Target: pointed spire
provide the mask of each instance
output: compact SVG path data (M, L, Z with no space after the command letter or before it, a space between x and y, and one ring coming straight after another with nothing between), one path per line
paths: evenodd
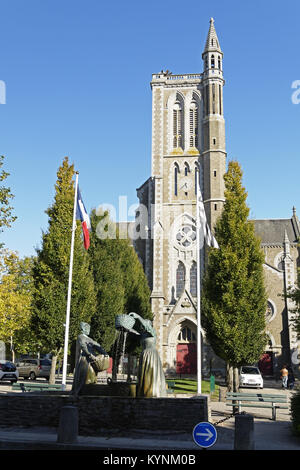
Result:
M222 52L220 46L217 34L215 28L214 24L214 20L212 17L210 20L210 25L206 42L204 50L204 53L210 51L216 51L221 53Z

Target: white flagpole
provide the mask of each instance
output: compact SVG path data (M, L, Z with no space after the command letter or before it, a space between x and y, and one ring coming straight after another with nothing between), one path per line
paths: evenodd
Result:
M69 331L70 316L71 296L72 281L73 259L74 245L76 225L76 208L77 202L78 180L78 172L76 172L75 192L74 197L73 217L72 232L71 242L70 261L69 272L68 291L67 302L66 319L65 328L64 351L63 365L62 380L62 390L66 389L67 364L68 353Z
M200 271L200 226L199 207L200 185L199 176L199 172L198 175L196 201L196 238L197 242L196 246L197 254L197 394L201 395L202 391L202 387L201 382L202 382L201 359L201 294Z

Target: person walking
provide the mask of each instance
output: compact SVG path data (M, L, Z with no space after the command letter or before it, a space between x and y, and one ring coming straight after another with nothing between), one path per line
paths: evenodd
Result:
M281 372L282 386L282 388L287 389L288 376L288 372L287 367L288 366L284 365L280 372Z

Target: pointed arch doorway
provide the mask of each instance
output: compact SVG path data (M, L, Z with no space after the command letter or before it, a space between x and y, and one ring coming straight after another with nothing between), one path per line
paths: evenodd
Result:
M176 373L180 374L197 375L197 351L196 332L196 327L189 322L184 322L181 327L177 340L176 357Z

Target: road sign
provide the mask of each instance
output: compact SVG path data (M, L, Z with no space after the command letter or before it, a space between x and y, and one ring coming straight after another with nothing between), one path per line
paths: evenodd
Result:
M202 447L209 447L213 445L216 441L217 439L217 433L216 428L210 423L206 422L202 422L198 424L194 427L193 434L193 438L196 444Z

